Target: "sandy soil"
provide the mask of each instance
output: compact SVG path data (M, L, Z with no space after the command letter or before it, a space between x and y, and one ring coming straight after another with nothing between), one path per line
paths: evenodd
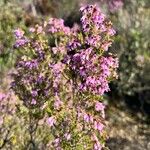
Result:
M109 138L107 141L107 145L110 149L111 150L150 150L150 124L148 124L145 120L145 116L140 113L135 113L131 111L126 109L125 105L114 105L116 106L113 105L109 106L106 113L108 115L106 116L108 128L107 129L110 137Z

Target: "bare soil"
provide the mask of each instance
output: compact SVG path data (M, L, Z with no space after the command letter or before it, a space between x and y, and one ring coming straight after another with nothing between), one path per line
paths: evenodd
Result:
M109 136L109 138L107 141L107 145L110 149L111 150L150 150L150 124L148 124L146 117L140 113L134 112L130 110L129 111L125 105L126 104L121 105L116 103L117 104L110 105L108 108L106 112L107 116L106 117L108 128L107 128Z

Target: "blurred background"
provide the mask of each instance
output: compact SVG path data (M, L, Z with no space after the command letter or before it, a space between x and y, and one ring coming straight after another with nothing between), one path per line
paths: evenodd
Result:
M108 147L113 150L150 150L150 38L150 0L0 0L0 92L4 92L7 93L11 79L10 73L14 70L14 65L18 52L13 50L13 46L14 39L13 34L13 30L17 28L21 28L25 30L29 27L31 27L46 20L51 17L62 18L65 20L65 25L72 27L76 23L80 23L80 17L79 10L80 6L87 4L92 4L96 3L112 22L117 32L114 43L110 49L111 53L116 53L119 59L118 80L110 84L111 92L105 95L105 102L107 106L106 113L106 117L108 128L108 132L110 137L107 142Z

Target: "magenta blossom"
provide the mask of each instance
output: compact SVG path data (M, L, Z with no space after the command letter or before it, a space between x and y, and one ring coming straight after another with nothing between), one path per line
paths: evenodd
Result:
M95 110L98 111L104 111L105 107L105 105L104 104L100 102L96 102L95 106Z
M54 126L54 125L56 122L55 118L52 116L47 119L47 123L50 127Z
M17 39L21 39L24 35L24 31L20 29L16 29L14 32L16 40Z

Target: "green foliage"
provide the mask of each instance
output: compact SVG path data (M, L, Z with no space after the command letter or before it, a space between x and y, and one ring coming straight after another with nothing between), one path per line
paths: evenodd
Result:
M115 83L115 87L117 84L117 89L121 94L134 95L137 93L141 94L142 93L150 90L150 78L148 74L148 72L150 69L149 62L150 64L150 54L149 50L150 46L149 38L150 32L149 24L150 16L150 8L149 10L147 6L146 0L136 1L138 0L134 1L127 1L124 3L124 7L114 14L112 17L114 19L115 25L118 30L118 35L116 39L115 50L117 50L118 56L120 60L119 76L119 80Z
M10 45L12 45L14 41L14 37L12 31L16 28L21 26L21 27L25 29L24 21L23 18L24 12L21 7L19 7L18 3L14 3L4 2L6 3L1 2L0 5L0 70L1 76L8 68L12 68L13 64L14 64L15 56L13 53L12 46Z

